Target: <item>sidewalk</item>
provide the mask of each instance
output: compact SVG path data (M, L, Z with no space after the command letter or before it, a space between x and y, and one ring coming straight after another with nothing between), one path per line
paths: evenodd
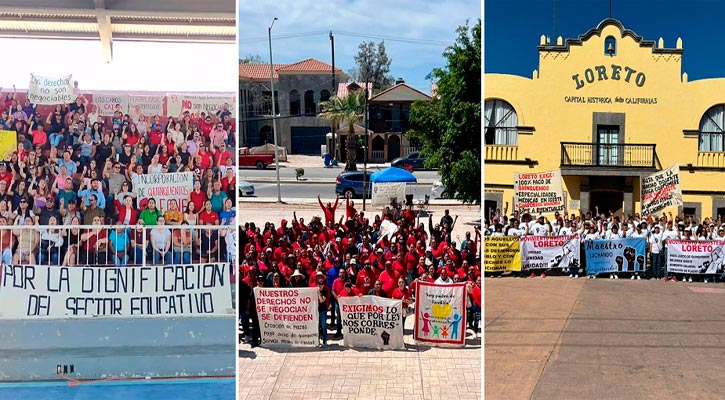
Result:
M303 184L307 183L328 184L334 184L336 180L328 178L301 178L298 180L293 178L291 179L287 177L280 177L280 184ZM244 179L246 181L252 183L277 183L276 177L249 177ZM417 178L417 182L413 183L407 183L410 185L431 185L438 179Z

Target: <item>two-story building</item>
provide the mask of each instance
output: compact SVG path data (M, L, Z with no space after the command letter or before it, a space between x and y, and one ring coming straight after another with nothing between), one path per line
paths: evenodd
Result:
M334 94L333 77L333 69L331 65L312 58L291 64L274 64L272 68L275 93L275 106L278 116L277 122L278 144L292 154L320 154L321 146L325 144L326 135L330 132L330 124L326 119L319 117L320 103L327 100ZM270 64L239 64L239 87L240 95L239 130L241 146L258 146L273 142L273 136L270 76ZM335 68L335 82L347 81L348 77L341 69Z
M507 201L510 211L515 203L513 183L515 173L561 170L565 204L572 199L584 213L598 207L601 212L612 211L627 215L640 211L640 185L643 177L679 163L685 214L700 217L725 215L725 78L690 81L682 69L683 44L679 38L666 48L662 37L657 42L646 40L613 19L606 19L593 29L575 39L557 38L555 45L542 36L538 47L540 67L529 77L500 74L485 74L484 134L484 208L502 208Z

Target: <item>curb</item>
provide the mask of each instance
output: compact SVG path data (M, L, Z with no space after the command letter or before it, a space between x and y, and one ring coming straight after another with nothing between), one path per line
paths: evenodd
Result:
M330 179L319 178L305 179L301 180L285 179L280 178L280 184L303 184L307 183L320 184L336 184L334 178ZM252 183L275 183L277 182L276 178L271 179L269 178L253 178L251 179L242 179L245 181ZM426 180L420 180L415 183L409 183L412 185L431 185L436 181L424 179Z

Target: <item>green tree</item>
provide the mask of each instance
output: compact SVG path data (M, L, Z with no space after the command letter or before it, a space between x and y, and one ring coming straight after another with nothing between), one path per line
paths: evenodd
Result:
M336 127L345 121L348 126L348 133L346 141L346 171L356 171L356 151L357 145L354 130L354 125L360 122L364 118L365 96L365 90L357 90L342 98L334 96L320 104L322 111L319 115L327 120Z
M356 67L348 71L350 76L353 81L362 82L372 82L372 93L377 93L392 86L394 82L393 78L389 73L392 60L388 57L384 42L383 41L376 45L373 41L360 43L358 53L354 58L356 63Z
M262 64L263 62L261 56L258 54L248 54L248 55L244 57L239 59L239 64Z
M446 69L434 69L432 75L438 84L438 94L430 101L417 101L411 106L410 121L417 129L407 132L408 137L418 139L423 145L422 153L427 157L426 165L438 169L447 194L466 203L480 204L481 199L481 19L470 30L468 22L457 29L458 36L455 43L447 48L443 54L447 61Z

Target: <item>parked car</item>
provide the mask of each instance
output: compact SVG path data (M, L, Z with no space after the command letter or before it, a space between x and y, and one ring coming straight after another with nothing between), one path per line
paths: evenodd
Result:
M363 197L363 182L365 174L361 171L356 171L354 172L343 172L338 175L336 179L336 186L335 190L337 194L344 195L351 193L353 197ZM367 180L367 188L366 193L368 198L371 198L372 188L372 184L370 180L372 172L367 172L366 182Z
M446 193L445 188L440 180L434 182L431 188L431 194L432 198L444 198L444 199L449 197L447 191Z
M245 195L249 196L254 195L255 191L253 184L249 182L244 180L239 180L241 181L238 181L239 192L239 196L242 197Z
M413 152L403 157L399 157L395 159L391 162L391 166L400 168L409 169L405 166L411 166L413 170L418 170L425 169L424 165L426 160L426 157L421 157L419 152Z
M253 166L259 169L264 169L269 165L274 163L274 154L251 154L248 148L243 147L239 149L238 164L241 167L249 167Z

